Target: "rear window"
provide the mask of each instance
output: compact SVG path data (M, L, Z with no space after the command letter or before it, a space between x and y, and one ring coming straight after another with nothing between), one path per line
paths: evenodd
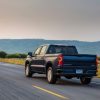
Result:
M61 53L65 55L74 55L78 54L77 49L76 51L76 47L72 46L52 46L54 45L50 46L47 53L50 54L54 54Z

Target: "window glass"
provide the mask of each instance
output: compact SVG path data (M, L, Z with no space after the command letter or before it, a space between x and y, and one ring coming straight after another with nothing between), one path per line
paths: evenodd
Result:
M39 55L41 48L40 46L35 52L36 55Z
M73 55L78 54L78 53L75 47L73 46L51 46L48 51L49 54L54 54L61 53L67 55Z
M40 54L45 54L45 53L47 46L43 46L41 50Z

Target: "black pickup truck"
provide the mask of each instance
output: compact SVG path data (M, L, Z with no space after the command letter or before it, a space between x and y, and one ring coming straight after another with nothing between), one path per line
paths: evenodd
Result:
M35 73L44 74L46 74L48 82L52 84L55 84L57 80L58 79L62 76L67 77L65 78L70 79L74 77L79 78L82 84L89 84L94 75L95 76L96 76L97 68L97 56L95 55L82 54L78 54L78 52L75 46L58 45L46 44L47 45L43 45L39 47L38 47L34 53L30 52L28 54L27 58L25 62L25 73L26 77L33 77L31 76Z

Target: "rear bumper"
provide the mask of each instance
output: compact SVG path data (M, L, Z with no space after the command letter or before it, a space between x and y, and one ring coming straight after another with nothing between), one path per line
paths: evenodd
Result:
M83 70L83 73L76 73L76 70L78 69L56 69L56 75L61 76L69 76L76 77L80 77L84 76L89 77L97 76L96 72L97 74L97 70L93 70L89 69L91 70L84 69L80 69Z

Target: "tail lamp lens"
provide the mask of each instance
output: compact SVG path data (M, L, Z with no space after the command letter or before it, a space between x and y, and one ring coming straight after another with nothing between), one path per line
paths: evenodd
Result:
M58 65L61 66L63 65L63 55L59 55L58 58Z

